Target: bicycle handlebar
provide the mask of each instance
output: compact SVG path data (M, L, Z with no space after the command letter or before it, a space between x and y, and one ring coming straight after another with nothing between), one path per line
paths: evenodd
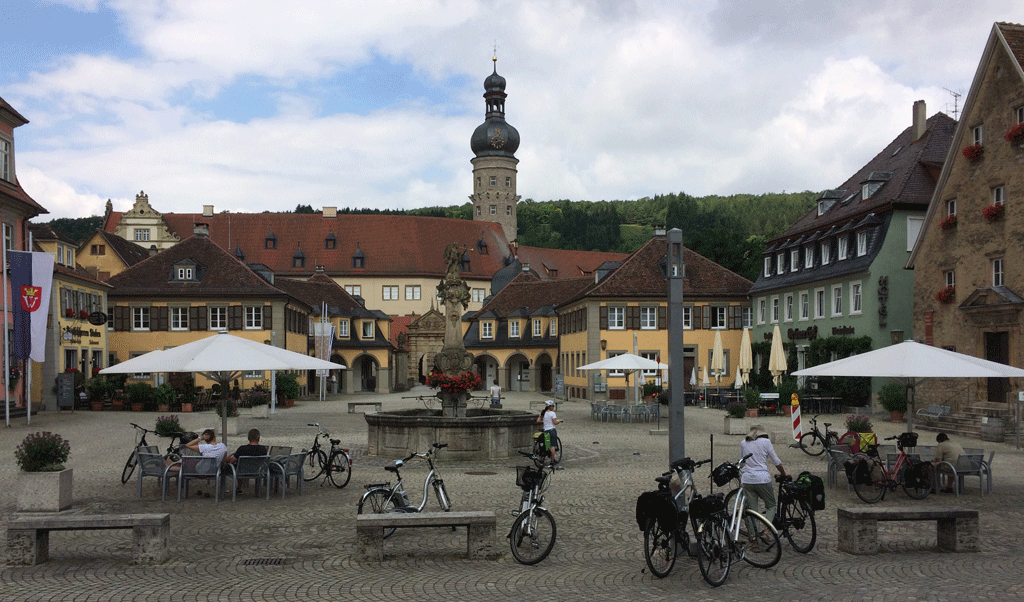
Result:
M775 477L775 481L779 483L787 483L792 481L793 480L791 475L776 475Z
M891 437L887 437L882 440L884 440L888 441L889 440L894 440L898 438L898 436L893 436Z
M432 447L436 449L440 449L448 447L448 443L440 444L435 442L432 446Z

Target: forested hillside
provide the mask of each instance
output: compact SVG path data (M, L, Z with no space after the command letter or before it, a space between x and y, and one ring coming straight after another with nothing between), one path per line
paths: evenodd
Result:
M578 250L633 252L649 239L655 226L681 229L687 247L752 280L756 279L761 263L760 255L766 240L778 234L813 207L819 193L807 191L798 193L693 197L683 193L660 195L629 201L537 201L526 199L518 204L519 245ZM472 219L472 205L468 203L459 206L433 207L406 211L386 209L339 209L340 214L377 214L414 215ZM54 229L81 243L100 225L101 217L75 219L61 218L49 223ZM308 205L297 205L296 213L315 213L321 211Z

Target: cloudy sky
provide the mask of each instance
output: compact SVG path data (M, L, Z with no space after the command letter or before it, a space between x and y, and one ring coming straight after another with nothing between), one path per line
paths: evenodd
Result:
M56 218L101 215L106 198L125 211L142 189L159 212L197 212L210 203L219 211L289 211L299 204L347 207L411 208L465 203L471 191L470 134L484 120L483 79L490 74L496 45L498 72L507 79L506 119L521 132L518 190L523 198L589 200L631 199L678 191L696 195L819 190L840 184L910 123L913 100L926 99L929 113L953 111L955 91L965 96L994 21L1024 21L1020 0L718 0L551 0L268 1L262 0L0 0L0 95L31 122L15 130L17 171L22 186Z

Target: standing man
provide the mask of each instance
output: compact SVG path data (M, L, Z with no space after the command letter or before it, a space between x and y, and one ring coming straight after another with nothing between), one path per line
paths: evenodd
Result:
M492 386L490 387L491 405L494 406L500 405L500 397L501 389L497 379L495 379Z

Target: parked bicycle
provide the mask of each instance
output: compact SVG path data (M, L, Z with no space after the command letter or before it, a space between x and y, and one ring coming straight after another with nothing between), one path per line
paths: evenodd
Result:
M432 456L449 445L435 442L426 453L413 453L401 460L396 460L394 465L385 466L384 470L395 473L397 481L392 486L390 482L366 484L367 491L359 501L357 513L362 514L364 510L368 513L404 512L409 513L421 512L426 505L431 488L433 489L438 504L442 511L450 511L452 505L442 479L432 460ZM412 505L406 491L399 470L412 458L422 458L428 463L429 471L424 479L422 499L418 506ZM384 538L390 537L396 528L384 528Z
M136 443L127 460L122 471L121 480L122 484L127 483L134 471L138 463L138 453L139 449L149 447L146 437L147 434L154 432L138 425L134 423L130 423L136 430ZM178 432L173 434L164 457L176 461L180 459L180 447L190 440L197 438L194 433L184 433Z
M707 583L715 587L725 582L732 564L743 560L755 567L769 568L777 564L781 556L781 544L777 530L763 515L747 507L747 494L741 487L732 499L731 507L726 505L722 494L708 495L696 509L691 503L690 513L701 521L696 531L699 564L702 575ZM721 487L739 476L739 467L749 456L748 454L737 463L726 462L712 470L712 480Z
M309 423L308 426L317 428L319 432L315 435L313 445L307 453L307 457L303 462L303 480L311 481L326 473L325 482L329 482L339 489L347 485L351 477L351 460L348 449L340 448L340 439L330 439L329 433L325 432L318 423ZM328 440L331 446L328 452L324 451L320 443L320 438Z
M554 545L557 531L555 522L549 511L542 505L544 500L543 493L549 485L554 468L548 461L549 457L519 451L519 453L533 460L534 466L517 466L516 484L523 490L519 509L511 513L516 516L508 535L513 556L520 563L526 565L537 564L549 555Z
M857 454L847 462L845 468L858 497L866 503L874 503L884 499L887 490L895 490L897 486L901 486L908 496L914 499L924 499L932 492L932 472L929 465L922 461L915 462L908 458L904 448L917 446L918 434L910 432L887 438L885 440L895 440L899 454L891 470L886 470L886 464L879 456L878 449L879 445L868 445L867 452Z
M812 430L802 435L799 440L799 446L802 451L812 456L818 456L827 451L831 450L832 446L839 444L839 436L838 432L829 430L832 423L823 423L825 427L824 434L817 426L817 422L818 414L810 419Z
M554 440L550 440L550 434L542 430L534 433L534 439L533 454L537 455L544 458L551 458L551 454L550 450L553 445L555 448L554 458L555 463L560 463L562 458L563 448L559 437L555 436Z
M808 500L810 487L794 483L792 476L775 475L775 479L778 484L777 503L776 511L772 523L781 536L785 536L797 552L808 553L812 550L816 541L816 525L813 508ZM741 485L728 493L725 498L725 506L731 508L736 497L741 489ZM739 480L738 470L732 478Z
M636 515L638 526L644 533L644 553L647 564L653 574L661 579L665 577L673 570L680 548L689 554L689 535L686 530L688 517L695 533L698 527L697 519L688 510L694 502L701 499L697 493L692 476L695 468L710 462L710 459L695 462L689 458L683 458L672 463L671 470L656 478L658 490L642 494L637 501ZM672 480L673 472L679 477L678 491L674 491Z

